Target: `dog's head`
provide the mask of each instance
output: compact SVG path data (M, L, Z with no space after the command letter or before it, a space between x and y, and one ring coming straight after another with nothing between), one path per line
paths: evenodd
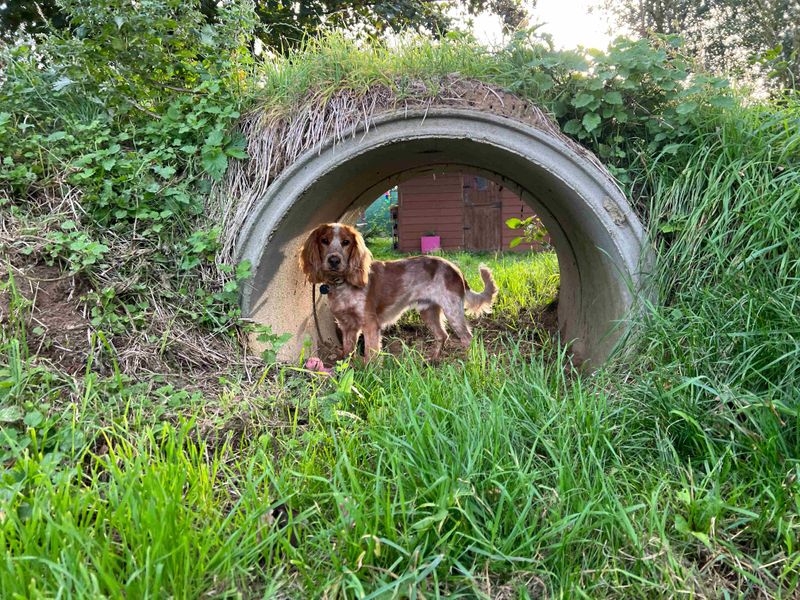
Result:
M360 287L366 286L372 259L372 255L366 246L360 233L353 227L338 223L322 224L311 232L305 242L300 255L300 265L310 284L323 283L339 279L343 279L353 286Z

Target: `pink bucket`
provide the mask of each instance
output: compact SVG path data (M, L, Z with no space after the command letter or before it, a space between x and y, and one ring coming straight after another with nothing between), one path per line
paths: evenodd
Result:
M422 253L428 253L437 250L441 249L440 236L421 236L420 240Z

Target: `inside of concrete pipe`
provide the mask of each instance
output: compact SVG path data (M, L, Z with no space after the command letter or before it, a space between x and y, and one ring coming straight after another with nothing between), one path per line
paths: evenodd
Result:
M436 168L458 169L484 175L512 189L537 212L549 233L558 255L561 284L559 299L559 330L578 358L597 364L606 358L620 332L619 322L629 309L641 280L642 228L625 199L606 172L557 137L510 119L473 111L450 110L419 115L389 115L353 137L306 153L276 179L254 208L239 238L238 258L250 260L255 273L242 292L242 313L256 321L271 325L274 331L292 333L292 341L282 348L281 359L296 359L305 338L317 338L311 312L311 288L298 268L298 252L306 236L319 223L351 220L381 193L414 173ZM323 300L317 303L323 335L334 340L333 322Z

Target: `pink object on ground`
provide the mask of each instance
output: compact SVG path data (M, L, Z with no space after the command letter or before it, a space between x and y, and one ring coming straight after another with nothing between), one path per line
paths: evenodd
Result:
M316 357L312 357L307 360L305 364L305 368L312 371L321 373L330 374L333 369L325 367L321 359Z
M420 240L422 253L429 253L429 252L441 249L441 245L440 236L421 236Z

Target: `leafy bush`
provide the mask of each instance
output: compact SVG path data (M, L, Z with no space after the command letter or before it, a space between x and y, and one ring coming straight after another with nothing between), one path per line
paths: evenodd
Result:
M561 124L564 132L571 135L594 150L624 185L629 185L639 170L638 157L643 153L649 156L658 156L663 152L674 156L684 149L683 160L698 131L712 131L722 110L734 107L737 103L726 79L699 72L691 59L682 52L683 42L678 36L653 37L634 41L619 37L606 52L593 50L586 56L571 52L553 52L540 45L531 45L526 37L519 35L512 41L505 55L511 64L501 74L500 82L507 88L533 99L542 98Z
M148 305L154 287L159 291L156 304L173 305L177 297L188 303L177 309L196 322L222 332L237 320L237 289L246 272L215 263L218 230L203 217L205 199L213 182L223 175L230 159L244 159L243 138L228 133L239 114L250 56L244 45L250 39L254 17L245 4L222 7L215 25L207 25L198 4L156 0L140 6L124 2L64 2L72 28L5 48L1 59L7 69L0 91L0 197L14 203L19 226L44 217L44 242L33 242L34 236L18 236L10 244L23 254L64 262L72 272L83 271L98 282L97 289L85 298L92 307L93 324L118 332L142 326L157 306L130 312L126 307ZM130 285L141 280L160 281L157 285ZM146 255L148 270L142 272L140 258Z

